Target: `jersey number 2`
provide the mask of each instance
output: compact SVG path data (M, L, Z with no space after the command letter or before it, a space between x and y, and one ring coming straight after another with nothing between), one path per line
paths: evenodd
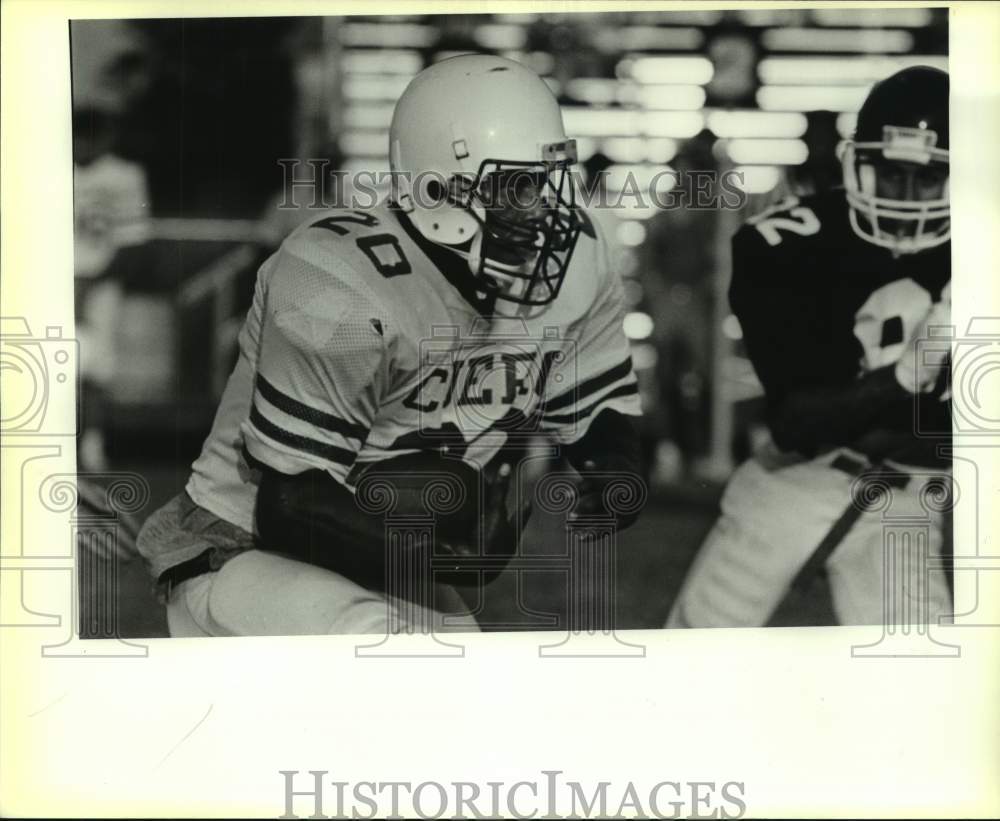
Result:
M781 216L767 217L755 222L755 226L770 246L777 246L783 240L779 230L787 231L802 236L808 236L816 234L820 229L820 222L812 210L803 206L797 206L788 210L788 217Z
M356 241L357 245L381 275L386 278L410 274L412 269L396 237L389 232L359 237ZM329 230L340 236L346 235L348 230L337 223L354 223L369 227L377 226L379 222L375 216L358 211L350 211L341 215L325 218L316 222L311 226Z

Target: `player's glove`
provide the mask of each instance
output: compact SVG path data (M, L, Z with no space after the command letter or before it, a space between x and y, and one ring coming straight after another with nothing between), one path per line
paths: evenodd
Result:
M634 470L622 470L618 476L608 471L597 471L596 461L587 459L580 470L580 480L577 486L578 500L568 517L570 521L576 521L582 517L599 516L614 519L620 529L627 528L633 524L639 515L640 507L630 504L627 510L617 509L612 498L608 494L609 485L617 479L622 485L622 489L628 496L632 487L636 493L641 493L640 487L645 483Z
M949 362L950 345L946 338L931 335L930 329L936 326L950 326L950 281L942 291L941 300L933 304L924 318L917 326L906 347L895 366L895 376L900 385L911 393L928 393L934 390Z

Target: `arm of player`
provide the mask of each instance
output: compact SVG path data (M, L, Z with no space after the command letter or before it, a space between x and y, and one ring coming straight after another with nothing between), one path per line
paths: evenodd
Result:
M259 291L261 322L246 340L257 352L252 403L241 429L246 460L262 474L254 517L263 547L329 568L364 575L364 557L357 554L375 539L365 539L366 533L378 534L380 552L384 523L363 517L345 483L369 431L388 380L385 366L386 334L391 327L375 306L342 270L324 270L283 246L268 262L268 288Z
M741 231L733 242L733 273L729 302L740 322L746 347L766 394L769 425L776 445L782 450L811 454L834 445L856 446L867 453L866 441L875 441L881 434L881 421L886 409L912 396L930 376L927 370L907 381L902 378L896 364L879 368L858 377L855 371L831 373L823 367L827 357L824 327L829 308L813 283L803 282L803 271L783 271L781 262L755 252L756 248ZM915 361L914 350L902 355L909 362ZM910 343L914 347L921 332L919 328Z
M807 454L819 451L825 446L846 445L865 453L878 452L894 446L899 434L883 427L887 409L914 401L914 396L930 391L939 383L943 369L947 367L947 356L938 356L918 363L919 342L927 338L926 331L929 324L940 324L940 313L935 302L924 322L919 326L899 360L894 364L873 370L856 379L833 386L798 387L775 393L773 401L769 396L769 420L775 442L782 450L792 450Z
M941 379L943 371L947 369L949 362L950 345L932 345L920 344L931 339L931 327L949 327L951 314L951 285L950 280L942 290L939 300L933 302L925 317L914 331L905 349L896 363L894 371L897 380L910 394L920 394L929 393L935 389Z
M605 492L609 479L607 474L617 474L630 482L641 482L639 438L638 433L630 417L612 408L605 408L597 416L581 439L568 445L565 452L568 461L581 475L581 482L578 488L580 498L570 518L585 515L615 515L620 530L631 526L639 516L640 510L625 512L608 509ZM596 479L594 474L601 474L602 478Z
M637 379L633 369L629 345L623 329L624 295L620 278L613 272L608 245L601 236L598 253L603 256L602 279L597 283L596 294L583 322L575 331L573 349L556 370L547 385L559 385L562 391L546 397L541 426L563 446L563 453L570 465L581 474L578 503L572 515L605 514L616 516L620 527L628 527L637 519L640 509L627 513L606 510L604 492L614 473L631 483L642 483L638 433L632 419L641 414Z
M837 387L816 387L791 390L780 399L769 403L769 421L774 441L782 450L799 452L807 455L820 451L824 446L853 445L866 452L870 449L863 442L874 434L880 417L886 409L905 395L895 376L892 365L871 372L852 382Z
M256 522L259 535L264 546L302 561L332 570L350 578L363 586L380 588L384 585L385 569L385 517L366 513L356 505L353 494L342 484L322 470L312 469L296 475L285 475L271 469L263 469L257 500Z
M265 545L280 545L283 552L299 560L327 568L350 578L368 589L386 591L389 561L385 513L365 509L346 487L323 471L311 470L292 477L265 469L259 491L257 519L258 531ZM413 556L397 563L395 568L405 567L418 578L462 586L477 583L488 583L498 576L517 548L520 533L529 515L525 509L517 519L508 512L506 504L511 468L506 462L487 480L484 514L467 519L464 533L435 528L436 541L431 551L417 551L417 545L402 543L401 549L413 548ZM417 565L416 557L428 558L432 555L461 559L483 557L489 560L480 571L459 560L451 570L438 561L434 567ZM419 491L415 496L402 492L397 494L397 506L393 513L400 516L426 514ZM480 534L484 549L479 549ZM411 459L407 464L412 471L413 463Z

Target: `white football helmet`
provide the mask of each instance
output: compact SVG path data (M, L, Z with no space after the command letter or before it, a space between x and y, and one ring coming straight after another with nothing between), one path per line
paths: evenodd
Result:
M569 169L576 160L576 142L566 138L559 105L546 84L533 72L512 60L488 55L460 55L430 66L414 78L396 104L390 130L390 161L393 199L427 240L451 249L466 259L479 289L503 300L525 305L546 305L557 297L583 223L575 207L575 192Z

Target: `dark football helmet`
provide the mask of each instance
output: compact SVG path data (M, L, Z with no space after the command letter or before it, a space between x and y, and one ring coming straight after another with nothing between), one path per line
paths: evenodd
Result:
M926 66L915 66L902 70L874 85L859 112L854 139L846 142L842 156L842 166L852 229L863 239L899 254L914 253L943 244L950 239L949 184L949 78L946 72Z

